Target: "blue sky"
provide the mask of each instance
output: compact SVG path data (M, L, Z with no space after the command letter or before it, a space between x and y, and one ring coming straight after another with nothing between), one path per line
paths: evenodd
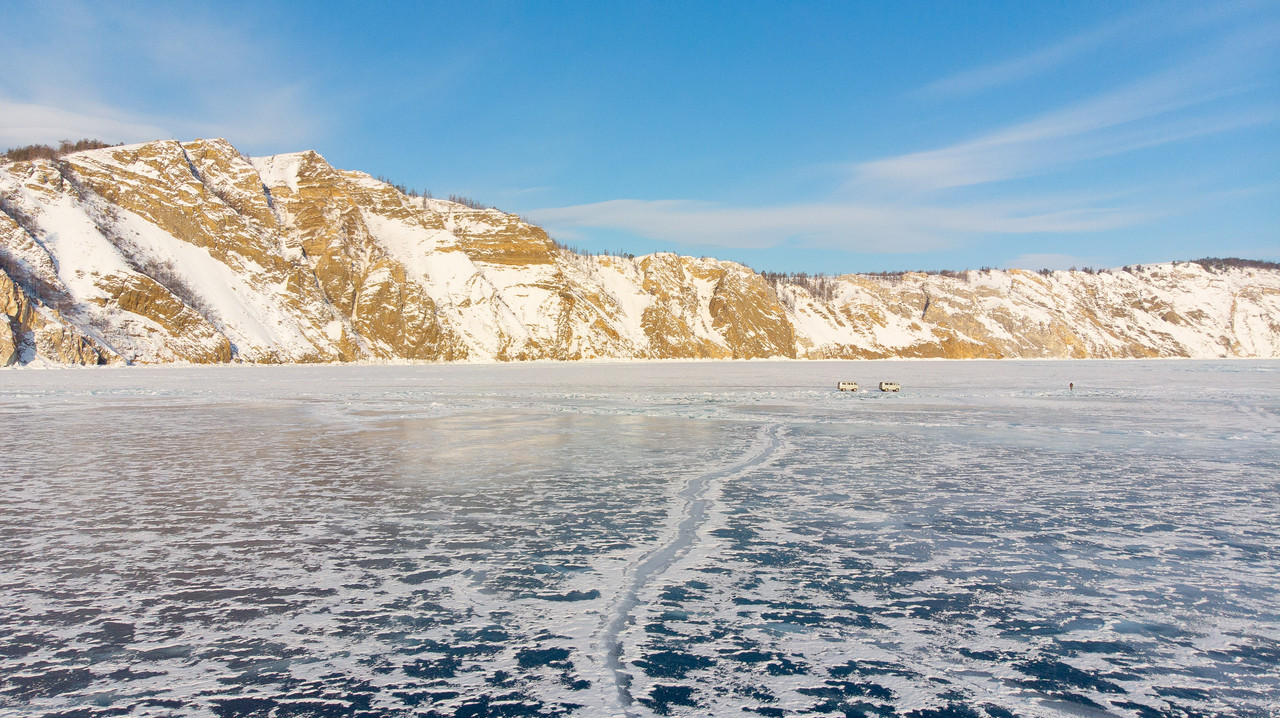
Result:
M734 259L761 270L835 272L931 268L1115 266L1217 255L1280 260L1280 2L958 2L704 3L390 3L370 8L350 2L90 3L10 0L0 9L0 147L87 136L115 142L223 136L249 155L316 149L336 166L379 174L438 196L459 193L532 218L568 244L591 250L669 251Z

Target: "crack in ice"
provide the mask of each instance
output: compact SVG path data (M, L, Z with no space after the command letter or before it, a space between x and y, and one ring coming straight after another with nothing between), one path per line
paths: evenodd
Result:
M651 580L664 574L696 541L698 531L707 520L707 508L710 500L704 497L708 489L714 482L742 473L767 461L781 444L779 424L760 428L756 451L748 457L730 466L701 474L689 480L676 496L684 502L683 514L674 533L669 539L646 554L636 565L628 581L615 600L608 619L603 628L603 643L606 667L614 678L618 701L626 716L633 718L636 714L626 709L634 702L630 690L631 676L626 670L621 658L622 650L620 634L632 618L632 612L639 603L639 593Z

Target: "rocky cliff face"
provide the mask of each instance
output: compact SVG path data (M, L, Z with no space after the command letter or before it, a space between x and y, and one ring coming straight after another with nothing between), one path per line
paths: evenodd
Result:
M434 199L411 198L363 173L335 169L313 152L249 159L223 140L162 141L0 166L0 313L0 363L315 362L391 359L469 361L596 358L723 358L1280 356L1280 271L1259 269L1211 270L1190 262L1103 273L988 271L952 275L846 276L823 281L771 281L736 263L659 254L636 258L578 255L558 248L542 230L514 216Z

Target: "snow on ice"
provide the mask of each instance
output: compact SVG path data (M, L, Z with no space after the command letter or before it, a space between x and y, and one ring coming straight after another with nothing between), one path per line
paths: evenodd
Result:
M0 497L0 715L469 715L1274 716L1280 704L1280 364L1274 361L900 362L671 362L418 366L132 368L9 372L0 390L8 443ZM900 394L836 392L840 379L902 382Z

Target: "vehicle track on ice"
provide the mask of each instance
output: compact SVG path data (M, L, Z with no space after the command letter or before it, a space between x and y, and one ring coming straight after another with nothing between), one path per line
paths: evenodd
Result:
M780 425L775 424L760 428L754 452L745 459L729 466L701 474L689 480L676 496L683 501L682 516L674 533L667 540L644 555L629 574L622 590L615 599L602 630L602 639L606 666L614 679L618 702L625 715L634 718L637 714L629 709L634 701L630 691L631 676L623 665L620 635L632 617L632 613L638 604L640 592L653 580L663 575L698 539L698 531L705 524L710 500L704 497L709 488L717 482L749 470L769 460L781 445Z

